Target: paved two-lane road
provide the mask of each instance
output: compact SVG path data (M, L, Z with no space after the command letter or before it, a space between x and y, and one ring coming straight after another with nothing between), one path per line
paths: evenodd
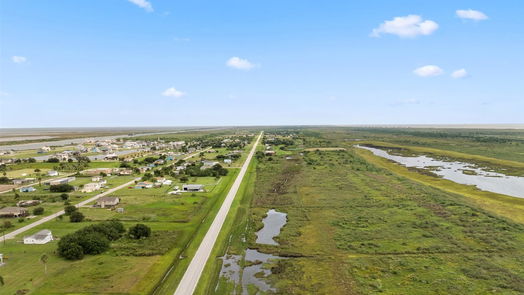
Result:
M177 288L174 294L177 295L188 295L193 294L209 257L232 204L248 168L257 146L262 136L262 133L260 133L241 169L235 181L232 186L208 231L202 241L198 249Z

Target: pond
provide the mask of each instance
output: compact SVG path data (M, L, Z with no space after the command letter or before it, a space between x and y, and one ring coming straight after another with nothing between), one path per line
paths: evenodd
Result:
M524 198L524 177L510 176L500 173L489 171L486 169L470 163L455 161L448 161L438 160L424 155L411 157L395 155L390 154L386 151L381 149L357 145L357 147L371 151L375 155L388 159L401 164L407 167L424 168L429 169L437 175L460 184L473 185L482 190L506 195L515 197Z
M272 209L267 212L267 216L263 220L264 227L256 233L257 237L256 243L260 244L275 245L279 245L273 238L279 235L282 227L286 224L287 220L287 214Z

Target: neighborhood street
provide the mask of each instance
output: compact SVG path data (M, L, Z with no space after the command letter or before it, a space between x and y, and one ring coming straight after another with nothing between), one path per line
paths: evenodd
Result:
M242 182L257 147L262 136L262 131L257 138L237 177L226 197L215 218L189 265L174 294L177 295L188 295L193 293L197 285L203 270L209 257L232 204Z

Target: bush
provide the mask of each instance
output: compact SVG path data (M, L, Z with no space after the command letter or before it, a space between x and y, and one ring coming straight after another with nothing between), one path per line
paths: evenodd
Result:
M57 158L56 158L52 157L54 158L50 158L46 161L49 163L58 163L61 161Z
M64 212L65 210L65 215L69 216L70 215L74 212L78 210L77 209L75 206L71 205L67 205L66 207L65 205Z
M96 232L76 232L78 244L82 247L84 254L89 254L94 255L102 253L109 249L110 242L103 234Z
M74 188L72 185L66 184L60 184L58 185L51 185L50 188L50 192L70 192L74 190Z
M82 213L78 211L75 211L71 213L70 218L70 222L75 223L81 222L83 221L85 217Z
M129 237L135 239L139 239L143 238L148 237L151 235L151 229L147 226L143 224L136 224L136 225L130 228L128 233Z
M97 233L101 234L110 241L113 241L119 239L125 231L124 225L118 221L105 221L100 223L83 228L79 232L87 234L88 233Z
M60 196L63 201L64 199L64 201L69 199L69 195L65 193L62 193Z
M69 260L79 260L83 258L84 256L83 248L77 243L75 243L70 240L66 239L67 236L64 236L59 242L58 251L59 255Z
M1 226L5 229L8 229L14 226L13 225L10 221L4 221L3 225Z
M42 207L38 207L33 210L33 215L42 215L44 212L44 208Z
M3 176L1 177L0 178L0 184L10 184L11 182L11 180L7 177Z

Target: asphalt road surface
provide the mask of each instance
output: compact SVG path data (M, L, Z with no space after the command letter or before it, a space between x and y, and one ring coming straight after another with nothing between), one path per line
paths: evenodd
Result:
M226 197L214 220L191 261L174 294L177 295L188 295L193 294L212 250L229 211L233 201L241 184L262 135L262 133L260 133L229 192Z

